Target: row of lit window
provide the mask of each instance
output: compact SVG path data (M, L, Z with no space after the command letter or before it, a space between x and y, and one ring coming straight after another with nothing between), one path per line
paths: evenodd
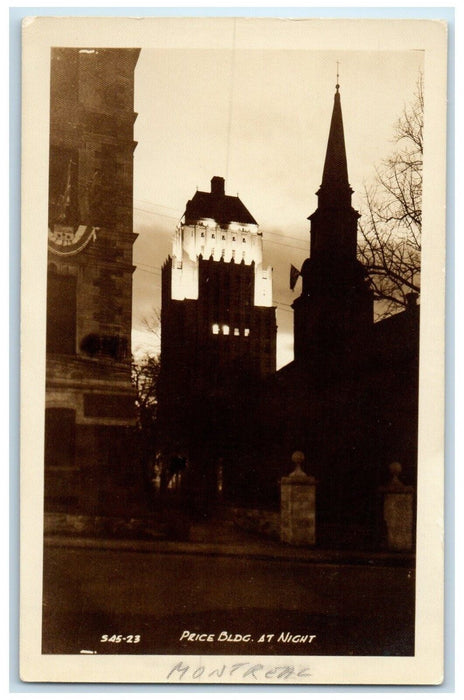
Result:
M224 324L221 326L216 323L212 325L212 333L215 335L222 333L224 335L231 335L231 330L228 324ZM240 336L240 330L237 326L233 330L233 336ZM250 333L250 329L245 327L243 334L246 337L248 337Z
M221 253L221 257L224 258L226 257L226 250L222 249ZM231 257L235 259L236 251L237 250L232 250L231 253ZM213 247L210 251L210 255L214 257L215 251ZM245 258L247 252L243 251L242 252L242 258ZM204 248L206 247L202 245L201 248L201 253L204 253Z
M242 237L242 243L246 243L246 238L244 237ZM215 235L214 233L210 235L212 239L215 239ZM224 235L222 235L222 240L224 241L226 240L226 236ZM234 235L232 238L232 241L236 241L236 237ZM205 237L205 236L204 232L201 232L201 237Z

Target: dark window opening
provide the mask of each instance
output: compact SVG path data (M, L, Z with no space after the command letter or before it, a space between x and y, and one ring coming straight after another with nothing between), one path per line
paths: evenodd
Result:
M74 354L76 343L76 277L71 275L61 275L49 270L47 282L47 353Z
M117 336L90 334L83 338L80 344L80 350L90 357L101 356L111 357L115 360L121 361L128 357L128 343L127 338Z
M45 467L70 467L74 466L75 458L75 410L64 408L47 408L45 415Z

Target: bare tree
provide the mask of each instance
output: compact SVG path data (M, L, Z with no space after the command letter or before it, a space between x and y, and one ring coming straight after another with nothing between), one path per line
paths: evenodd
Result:
M142 319L142 324L145 330L150 331L160 342L161 334L161 314L160 310L153 307L151 311L149 316L144 316Z
M136 397L136 405L139 429L146 430L155 424L156 419L158 399L158 385L160 366L159 358L147 354L140 359L132 362L132 382L135 389Z
M132 359L132 383L135 390L135 401L137 422L134 431L134 452L139 463L140 475L143 481L145 492L150 501L152 493L152 480L154 476L154 468L158 445L158 386L160 366L159 358L147 355L137 360Z
M423 77L421 72L418 78L412 102L405 108L394 129L394 142L397 146L391 156L385 159L377 169L374 186L365 188L365 201L359 226L358 257L364 264L371 277L378 319L389 316L407 306L411 294L416 295L420 293L422 202L423 154L423 126L424 114L423 91Z

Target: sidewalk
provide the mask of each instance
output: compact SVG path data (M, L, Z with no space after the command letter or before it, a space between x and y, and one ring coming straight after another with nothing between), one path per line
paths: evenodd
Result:
M194 555L249 558L269 560L303 562L310 562L317 564L384 566L404 566L413 568L415 564L415 554L407 552L375 552L348 550L325 550L317 548L296 547L268 539L239 529L232 522L213 519L206 522L192 524L188 541L176 541L163 539L149 540L91 538L61 535L45 535L45 546L52 547L101 549L185 555Z

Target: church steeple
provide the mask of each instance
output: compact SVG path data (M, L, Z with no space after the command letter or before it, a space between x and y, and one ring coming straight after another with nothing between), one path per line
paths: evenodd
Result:
M319 206L330 207L350 206L352 191L349 184L341 104L339 89L339 84L337 83L334 98L334 103L331 121L321 186L318 192Z
M334 261L342 259L355 261L356 255L357 221L360 215L352 208L351 201L352 190L349 182L342 113L339 86L337 82L323 171L322 182L317 194L318 200L318 209L308 218L311 222L311 259L322 257Z
M352 190L349 183L338 76L321 185L317 193L318 207L309 218L311 225L310 256L301 267L302 293L292 304L294 311L294 339L295 361L306 365L316 377L323 377L325 371L331 372L357 354L357 350L372 322L372 294L364 267L357 259L357 225L359 214L351 205Z

